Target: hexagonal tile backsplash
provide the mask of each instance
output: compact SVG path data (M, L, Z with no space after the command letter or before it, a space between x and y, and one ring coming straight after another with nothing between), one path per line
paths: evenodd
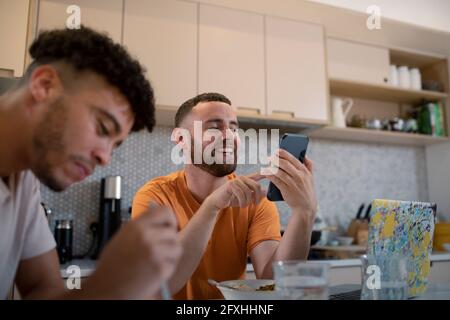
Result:
M384 198L428 201L428 190L426 181L426 163L424 148L404 147L336 141L317 139L311 139L307 155L314 161L314 170L319 208L318 214L323 217L328 224L344 228L354 216L360 204L376 198ZM182 167L173 164L170 159L173 144L170 140L171 128L158 126L153 133L142 132L132 134L119 149L114 152L112 162L108 167L97 169L94 174L83 182L73 186L62 193L55 193L43 186L41 189L43 201L54 211L54 219L74 219L74 254L82 255L89 249L92 238L89 228L90 224L98 219L101 178L110 175L122 175L122 210L124 219L128 218L128 210L135 192L147 181L158 176L165 175ZM286 226L290 215L290 209L283 203L278 203L281 223ZM238 174L245 174L257 171L258 165L243 165L238 167Z

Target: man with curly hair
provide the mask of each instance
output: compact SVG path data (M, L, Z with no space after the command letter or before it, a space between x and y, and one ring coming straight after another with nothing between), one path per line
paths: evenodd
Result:
M0 97L0 299L4 299L14 282L23 298L85 298L99 298L126 299L156 297L159 293L161 282L170 277L181 253L176 234L176 221L173 214L167 214L169 209L161 207L152 207L152 213L122 227L103 251L96 271L79 290L65 291L60 275L55 243L40 205L39 181L55 191L61 191L91 175L97 165L105 166L109 163L113 149L118 147L131 131L137 131L145 128L151 132L155 123L154 114L154 94L141 65L128 54L124 48L106 36L83 26L80 30L54 30L41 33L28 50L33 60L19 84Z

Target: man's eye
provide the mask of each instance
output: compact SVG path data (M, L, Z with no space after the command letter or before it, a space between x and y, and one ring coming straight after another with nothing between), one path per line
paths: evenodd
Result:
M99 134L104 136L108 136L109 134L109 132L107 128L103 123L104 122L99 121L98 123L99 127Z

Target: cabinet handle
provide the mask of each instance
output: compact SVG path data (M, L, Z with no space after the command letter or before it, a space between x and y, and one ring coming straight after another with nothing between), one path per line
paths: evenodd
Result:
M273 110L271 115L277 118L283 118L283 119L287 118L291 119L295 118L295 116L294 112L288 111L279 111Z
M14 70L10 69L8 69L0 68L0 77L13 78L14 76Z
M238 115L260 115L260 109L256 108L248 107L237 107Z

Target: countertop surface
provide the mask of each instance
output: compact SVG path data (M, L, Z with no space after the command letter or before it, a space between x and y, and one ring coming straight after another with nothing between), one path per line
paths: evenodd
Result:
M96 264L97 260L85 259L80 260L73 260L67 263L60 266L60 270L62 278L67 278L72 273L67 269L71 266L75 266L80 268L80 277L88 277L95 269ZM313 260L311 261L325 262L329 263L332 268L357 267L361 265L360 259L342 259L340 260ZM441 252L443 253L435 253L431 255L431 262L446 261L450 261L450 253ZM247 272L253 272L253 265L249 262L246 269Z

